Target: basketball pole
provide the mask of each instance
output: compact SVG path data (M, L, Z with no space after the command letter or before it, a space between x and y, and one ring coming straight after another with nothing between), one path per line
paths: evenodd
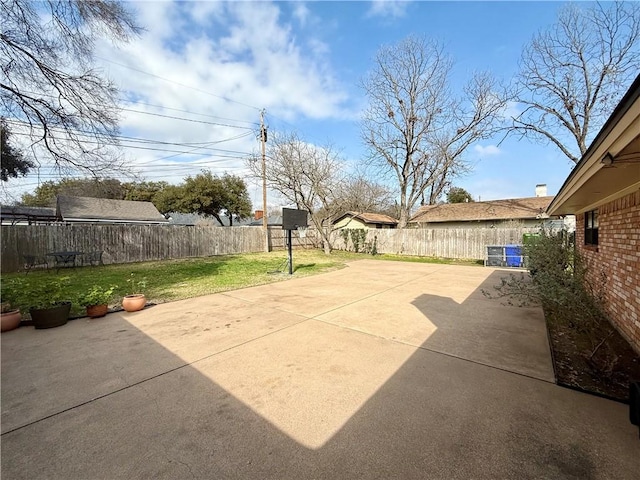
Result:
M262 184L263 208L263 229L265 244L265 252L269 252L269 240L268 225L267 202L266 168L266 149L267 135L266 128L264 124L264 114L265 110L263 109L260 113L260 123L261 121L260 133L262 152L262 178L263 186Z
M288 248L288 257L289 275L293 275L293 267L292 246L292 230L288 228L287 232Z

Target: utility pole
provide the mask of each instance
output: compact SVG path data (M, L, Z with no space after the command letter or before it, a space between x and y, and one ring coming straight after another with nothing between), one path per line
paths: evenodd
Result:
M267 131L264 122L264 116L265 110L263 109L260 113L260 135L262 151L262 167L263 197L263 227L265 242L265 251L269 253L269 238L268 225L267 202L266 166L266 153Z

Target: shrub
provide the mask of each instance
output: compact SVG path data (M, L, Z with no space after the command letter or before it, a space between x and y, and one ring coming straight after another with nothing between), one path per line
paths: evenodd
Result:
M78 303L83 306L88 307L88 306L103 305L108 304L112 300L114 291L117 286L111 286L107 288L104 288L98 285L93 285L89 290L78 298Z
M39 309L48 308L59 305L66 302L71 302L73 296L70 291L70 277L59 277L57 278L42 279L27 286L16 288L14 300L15 304L25 309L32 308Z
M126 282L127 282L129 294L133 295L142 293L142 292L146 286L147 279L144 276L141 280L136 280L134 273L132 272Z
M501 284L495 287L497 293L482 291L486 296L506 298L508 304L523 306L534 304L541 304L545 311L547 318L561 323L583 335L588 341L588 352L582 352L592 362L596 353L605 345L613 330L605 312L603 294L606 284L606 279L603 275L595 286L588 281L586 266L580 254L575 248L575 235L562 230L556 231L542 228L538 236L526 243L523 249L530 275L512 275L501 279ZM599 367L611 367L611 359L603 358Z

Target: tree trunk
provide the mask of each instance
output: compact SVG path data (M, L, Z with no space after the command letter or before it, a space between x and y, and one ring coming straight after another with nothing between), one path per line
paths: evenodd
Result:
M403 207L400 211L400 216L399 221L397 227L398 229L402 229L406 227L408 222L408 213L406 209Z
M330 233L330 228L332 227L326 227L320 230L321 231L323 246L324 252L326 255L330 255L332 250L332 245L331 245L329 237Z
M324 252L326 255L330 255L331 253L331 247L329 242L325 239L323 239L323 246Z

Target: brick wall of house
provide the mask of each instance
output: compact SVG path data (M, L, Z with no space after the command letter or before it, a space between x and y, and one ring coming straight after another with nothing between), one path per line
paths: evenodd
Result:
M636 350L640 353L640 190L619 199L598 207L598 247L584 245L584 214L576 215L576 243L586 261L589 275L593 285L599 285L602 272L606 275L605 292L606 307L611 319Z

